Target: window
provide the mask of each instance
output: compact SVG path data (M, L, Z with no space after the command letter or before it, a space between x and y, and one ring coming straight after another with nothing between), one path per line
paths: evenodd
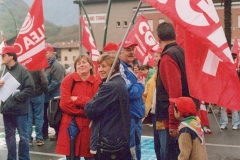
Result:
M124 23L124 26L122 27L128 27L128 25L127 21L122 22Z
M153 30L153 20L147 20L148 23L151 29L152 32Z
M72 50L72 48L69 48L68 51L71 52Z
M118 22L120 21L116 22L117 27L120 27L120 22Z
M238 28L240 28L240 15L238 15Z
M159 19L159 24L164 22L166 20L162 19Z
M66 62L68 59L68 57L66 56L64 58Z
M73 56L73 62L76 58L76 56Z

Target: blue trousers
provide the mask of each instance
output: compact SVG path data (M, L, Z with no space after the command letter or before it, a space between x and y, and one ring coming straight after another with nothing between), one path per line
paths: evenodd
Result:
M222 107L221 108L221 114L220 121L220 125L223 126L227 127L228 123L228 118L226 110L226 108ZM238 111L236 111L232 110L232 127L237 127L238 129L239 123L239 116Z
M44 140L43 139L42 132L42 128L44 121L43 117L44 115L44 94L42 94L36 97L30 98L30 110L28 116L28 131L29 139L33 140L32 133L33 117L35 118L35 123L36 139Z
M131 122L130 139L130 147L132 158L130 159L135 159L140 160L141 158L141 146L140 141L141 143L142 126L142 120L138 118L131 118Z
M19 149L18 154L19 160L30 160L29 149L29 138L27 130L28 116L28 114L20 115L13 115L3 114L4 125L6 137L6 141L8 152L7 160L16 160L16 145L15 130L17 129L20 138L19 145Z

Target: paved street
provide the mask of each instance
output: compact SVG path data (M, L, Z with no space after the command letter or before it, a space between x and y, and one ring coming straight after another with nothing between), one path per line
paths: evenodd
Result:
M220 132L216 122L212 114L208 115L210 122L212 134L205 135L206 143L208 158L210 160L240 160L240 130L234 131L231 127L231 119L229 119L229 124L227 130L223 130L222 133ZM49 139L45 141L45 146L37 146L34 140L34 145L30 148L30 152L31 160L65 160L64 156L55 154L55 150L56 142L52 142ZM152 128L148 126L144 125L143 128L142 147L142 151L143 155L142 160L154 160L155 158L153 150ZM6 160L7 152L6 145L2 143L4 132L3 122L2 119L2 115L0 115L0 160ZM219 122L219 117L217 113L218 112L217 107L214 107L214 111L216 116Z

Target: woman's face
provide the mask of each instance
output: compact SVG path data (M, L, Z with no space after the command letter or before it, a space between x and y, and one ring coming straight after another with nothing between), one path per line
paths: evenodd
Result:
M143 69L145 70L140 70L141 74L145 77L147 77L149 70L145 68Z
M81 58L76 64L76 70L79 75L84 75L90 73L90 71L93 67L91 65L85 58Z
M98 65L98 71L101 78L102 79L103 79L107 78L111 69L111 66L109 65L104 61L103 61L99 64Z

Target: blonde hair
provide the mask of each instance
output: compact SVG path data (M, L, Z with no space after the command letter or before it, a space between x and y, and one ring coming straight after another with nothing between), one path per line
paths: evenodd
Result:
M87 60L88 62L92 67L91 71L90 69L90 74L93 75L94 75L95 69L95 67L89 55L85 54L82 54L78 56L74 61L74 68L76 73L76 65L79 60L83 58Z
M104 53L105 54L100 55L97 60L98 65L99 64L103 62L104 61L105 61L107 65L112 66L116 56L114 54L110 54ZM120 63L120 61L118 57L115 67L114 65L114 70L117 71L119 71Z

